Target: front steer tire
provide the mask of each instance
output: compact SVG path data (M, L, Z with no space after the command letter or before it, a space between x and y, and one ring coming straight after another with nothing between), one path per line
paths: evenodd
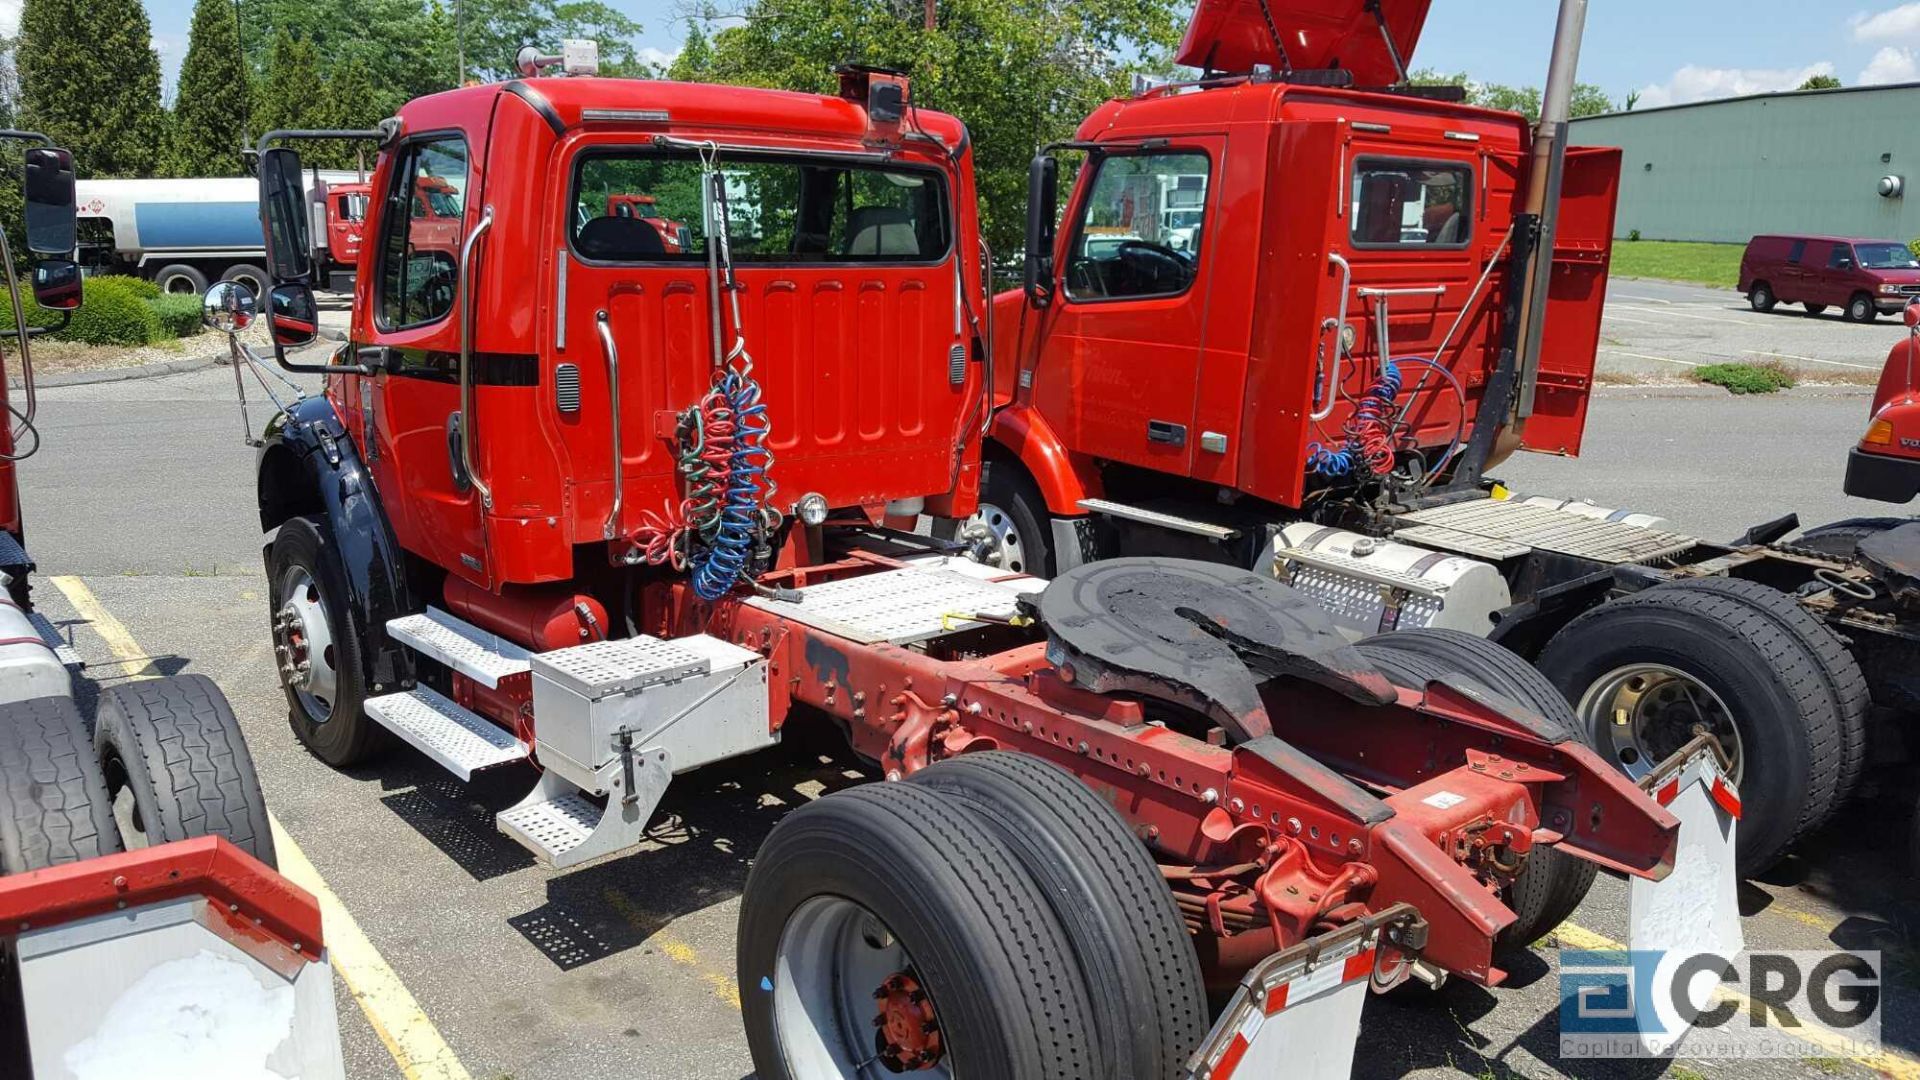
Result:
M328 525L320 518L296 517L286 520L273 541L267 562L270 623L283 606L289 571L302 568L318 590L318 602L327 619L335 653L332 665L337 674L337 687L324 717L318 717L297 691L282 680L288 702L290 726L303 745L323 761L339 769L363 762L392 745L388 731L363 713L366 691L359 626L348 606L345 569Z
M911 780L963 804L998 834L1033 876L1066 931L1088 983L1098 1030L1114 1077L1140 1080L1177 1075L1208 1030L1207 1000L1198 959L1178 907L1155 861L1116 811L1066 770L1031 755L993 751L962 755L916 773Z
M1577 617L1550 641L1537 665L1575 705L1596 744L1603 744L1595 725L1605 721L1579 705L1608 674L1641 665L1658 665L1683 674L1720 697L1741 741L1743 815L1738 837L1736 868L1743 878L1768 869L1797 840L1820 825L1834 803L1844 757L1841 712L1813 649L1764 612L1736 597L1699 590L1659 587L1607 602Z
M111 796L126 788L132 796L135 820L151 845L212 835L222 837L270 867L278 866L265 803L253 763L238 722L220 689L205 675L191 674L123 683L101 693L94 739Z
M1065 933L1033 880L997 834L954 801L918 784L878 783L823 797L788 814L763 842L744 890L738 929L737 968L745 1030L756 1073L763 1080L830 1080L840 1073L824 1066L826 1044L858 1062L873 1057L873 1026L848 1026L852 1039L842 1039L821 1011L832 1007L809 997L804 1015L794 1006L806 981L782 944L792 926L796 940L810 905L850 901L874 916L886 941L906 950L914 977L929 993L951 1073L979 1080L1103 1078L1091 1005ZM778 1022L783 1017L816 1040L785 1043ZM868 996L864 983L847 991L850 1013Z
M92 859L124 850L102 774L82 718L71 698L48 697L0 705L0 874L13 874Z
M1441 674L1460 673L1536 712L1560 729L1566 739L1589 744L1571 707L1551 681L1517 655L1492 642L1464 632L1438 628L1419 628L1379 635L1358 642L1356 647L1395 681L1404 685L1423 686ZM1550 847L1536 847L1522 871L1502 893L1502 899L1518 917L1496 940L1496 947L1505 950L1523 949L1559 925L1579 907L1597 877L1597 865Z

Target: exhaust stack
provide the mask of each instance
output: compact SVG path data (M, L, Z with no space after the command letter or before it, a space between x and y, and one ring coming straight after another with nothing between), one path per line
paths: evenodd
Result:
M1588 0L1562 0L1539 121L1536 126L1528 190L1522 212L1535 217L1539 225L1521 310L1519 333L1520 351L1512 419L1521 426L1533 412L1546 307L1552 271L1555 236L1571 104Z

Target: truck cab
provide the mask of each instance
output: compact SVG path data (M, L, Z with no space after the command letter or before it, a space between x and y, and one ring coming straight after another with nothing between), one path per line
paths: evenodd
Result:
M1448 88L1391 86L1401 75L1373 15L1359 4L1271 4L1281 39L1310 43L1278 55L1255 5L1202 4L1179 59L1224 72L1109 102L1053 154L1085 158L1054 226L1044 219L1028 243L1047 257L1036 282L997 298L999 379L987 502L999 509L1021 500L1053 556L1094 543L1112 551L1116 538L1075 540L1097 520L1118 525L1121 552L1131 526L1172 514L1210 547L1228 530L1247 542L1227 557L1248 560L1262 535L1241 522L1299 510L1396 470L1421 478L1446 476L1472 435L1483 392L1501 353L1508 266L1534 139L1522 116L1461 105ZM1567 155L1547 322L1530 419L1514 432L1517 447L1561 455L1579 452L1599 326L1619 155L1583 148ZM1372 469L1360 468L1348 432L1384 397L1393 401ZM1427 4L1387 5L1383 17L1400 56L1412 52Z

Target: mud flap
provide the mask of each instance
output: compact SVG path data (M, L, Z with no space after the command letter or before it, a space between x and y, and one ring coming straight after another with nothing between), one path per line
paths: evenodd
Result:
M1664 880L1652 881L1637 877L1629 879L1629 949L1654 963L1654 987L1667 988L1682 961L1707 953L1729 964L1745 946L1738 907L1735 844L1741 801L1727 773L1718 745L1702 735L1641 781L1651 795L1681 822L1674 869ZM1659 1031L1642 1022L1639 1041L1650 1054L1661 1055L1671 1050L1688 1028L1673 1007L1671 993L1655 989L1653 1005ZM1688 985L1686 994L1696 1007L1706 1005L1716 983L1707 971Z
M1285 1076L1292 1080L1346 1080L1351 1074L1362 1012L1376 955L1379 926L1366 926L1361 933L1337 931L1276 953L1254 967L1245 977L1183 1074L1186 1080L1231 1080Z

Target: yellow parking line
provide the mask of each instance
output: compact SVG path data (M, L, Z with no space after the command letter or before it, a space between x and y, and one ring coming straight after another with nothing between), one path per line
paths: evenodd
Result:
M1855 1041L1824 1027L1804 1020L1799 1027L1788 1028L1775 1022L1773 1010L1758 1008L1746 994L1723 984L1714 991L1715 1000L1729 1002L1748 1015L1765 1015L1769 1026L1826 1052L1831 1056L1853 1062L1893 1080L1920 1080L1920 1061L1886 1049L1864 1053L1855 1050ZM1598 951L1624 951L1628 946L1569 922L1560 925L1552 934L1563 944L1578 949Z
M62 592L78 614L84 618L120 660L119 666L126 677L137 679L157 677L159 673L122 623L102 606L84 581L74 576L54 576L47 579Z
M659 947L663 954L677 964L690 968L706 983L712 996L739 1011L742 1006L740 991L732 977L709 967L694 947L663 929L653 933L647 940ZM603 899L631 925L643 929L654 922L623 893L610 888L603 891Z
M332 964L408 1080L471 1080L470 1075L397 975L281 824L269 815L281 874L317 897L322 909L325 942Z
M339 974L407 1080L471 1080L470 1075L417 1002L291 836L272 815L268 815L281 874L315 896L321 906L325 942L333 968ZM158 674L123 623L106 610L82 580L70 575L49 578L108 645L128 677L145 678Z

